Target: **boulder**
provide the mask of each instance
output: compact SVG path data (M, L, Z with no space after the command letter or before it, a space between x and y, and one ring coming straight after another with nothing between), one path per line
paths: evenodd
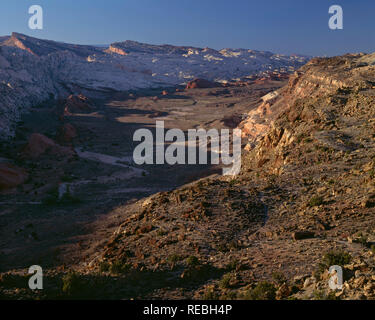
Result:
M314 238L314 235L315 236L313 232L305 231L297 231L299 232L295 232L292 234L292 238L295 240L302 240L307 239Z
M224 125L230 128L235 128L241 123L242 119L241 115L232 115L224 117L222 121Z
M0 190L6 190L14 188L22 184L27 180L28 176L27 172L23 169L8 163L0 163Z
M212 88L220 86L220 84L203 79L196 79L191 81L187 84L186 89L204 88Z

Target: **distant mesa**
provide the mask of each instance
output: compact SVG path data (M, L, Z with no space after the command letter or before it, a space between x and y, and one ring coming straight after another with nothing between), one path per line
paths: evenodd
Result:
M135 41L128 40L126 41L113 43L108 50L118 53L119 52L123 52L127 54L135 53L136 54L152 54L173 55L171 54L178 55L182 55L187 54L191 51L195 49L200 51L202 49L183 46L176 46L165 44L161 45L157 45L142 43Z
M19 33L13 32L11 36L6 39L2 44L4 46L15 47L28 52L36 56L44 56L55 52L62 51L69 51L81 57L86 57L93 54L99 53L102 51L93 46L78 45L59 42L48 40L44 40L24 35Z
M109 93L150 88L171 88L175 86L184 86L188 89L222 87L222 83L230 81L243 81L243 84L261 78L269 79L286 77L309 60L303 56L293 57L245 49L231 49L219 50L187 46L159 45L140 43L135 41L113 42L109 47L71 44L49 40L39 39L14 32L10 36L0 37L0 65L1 69L0 80L0 139L14 136L14 125L21 113L26 112L31 106L35 106L51 98L64 99L72 93L65 105L65 116L78 113L91 113L90 104L85 97L79 96L82 92L91 97ZM193 79L190 83L186 86L188 81Z

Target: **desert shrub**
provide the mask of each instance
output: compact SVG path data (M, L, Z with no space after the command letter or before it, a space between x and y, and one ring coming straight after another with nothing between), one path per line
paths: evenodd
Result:
M324 202L323 198L320 196L315 196L311 198L309 202L309 206L312 207L319 206L323 204Z
M314 300L337 300L339 299L335 296L335 292L333 291L327 293L323 290L315 290L313 293Z
M208 208L212 205L210 203L206 201L203 201L200 203L200 207L203 208Z
M341 267L349 263L350 263L351 259L352 259L351 255L347 252L341 251L330 251L326 253L325 253L318 267L318 275L322 273L326 270L335 265L341 266Z
M233 179L229 181L229 185L232 186L236 185L239 181L237 179Z
M230 284L232 277L233 276L229 273L227 274L225 274L222 278L219 283L219 285L222 289L226 289L230 288Z
M100 272L108 272L110 269L110 264L108 262L104 261L102 261L101 263L100 261L99 268Z
M63 285L62 286L62 292L68 295L75 295L79 293L83 288L84 284L82 280L78 274L74 272L70 272L62 278Z
M219 299L219 295L215 292L214 288L207 288L204 292L202 296L202 299L205 300L217 300Z
M120 260L115 260L109 267L109 272L112 274L117 275L126 273L131 269L131 265Z
M190 266L186 268L181 276L181 280L185 283L190 282L198 282L198 283L206 280L216 278L220 276L222 271L218 269L209 264L203 264L199 263L201 264Z
M182 260L183 259L180 255L174 254L170 255L167 259L167 260L169 263L174 264Z
M281 285L285 283L286 282L286 278L284 274L280 272L273 272L272 275L273 280L279 285Z
M200 264L199 259L195 256L190 256L186 259L186 263L189 267L193 267L196 266Z
M253 289L248 290L243 297L247 300L275 300L276 296L276 289L273 284L270 283L266 281L265 281L258 283L256 287Z
M216 250L220 252L224 252L224 253L229 251L228 246L227 248L227 243L219 243L218 245L217 243Z
M163 236L167 234L168 234L168 232L162 229L160 229L157 231L157 235L159 236Z
M238 242L233 240L234 241L230 241L227 245L227 249L230 250L239 250L240 248L240 244L239 246Z
M236 300L237 298L237 292L235 291L228 291L226 292L220 296L219 300Z
M235 270L240 266L240 264L238 260L234 259L230 261L226 267L226 269L230 271Z
M367 247L369 246L368 239L368 237L364 235L361 233L360 233L358 238L356 242L359 243L364 246Z
M27 282L27 280L29 276L28 274L23 275L11 274L3 274L1 275L0 276L0 289L3 288L26 288Z

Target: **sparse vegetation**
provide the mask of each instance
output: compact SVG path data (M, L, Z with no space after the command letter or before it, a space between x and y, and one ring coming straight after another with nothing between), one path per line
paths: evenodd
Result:
M229 181L229 185L232 186L234 186L240 182L236 179L233 179Z
M173 254L169 256L167 260L170 264L175 264L180 261L183 260L183 257L177 254Z
M368 237L365 235L361 233L360 233L357 239L356 240L357 243L359 243L365 247L368 247L369 245L368 241Z
M281 285L287 281L285 275L283 273L279 272L273 272L272 275L273 280L277 283L275 284Z
M273 284L269 283L269 282L264 281L259 283L258 283L256 287L253 289L249 289L244 295L244 299L247 300L275 300L276 298L276 289Z
M315 290L313 294L314 300L340 300L335 296L335 292L333 291L328 292L328 293L323 290Z
M187 266L192 267L196 266L200 264L199 259L195 256L189 256L186 260L186 262Z
M328 269L332 266L337 265L342 267L347 264L349 264L352 258L351 256L348 252L340 251L330 251L326 253L325 253L318 267L318 275L322 273L326 270Z
M202 299L205 300L217 300L219 299L219 295L216 293L214 288L207 288L204 292L202 296Z
M227 274L225 274L222 278L219 283L219 286L224 289L226 289L230 288L230 284L232 277L233 276L229 273Z
M158 237L159 236L163 236L169 233L163 229L159 229L157 232Z
M101 263L100 261L99 267L99 271L102 272L108 272L110 269L110 264L108 262L104 261L102 261Z
M71 295L75 295L79 293L83 288L83 282L79 275L74 272L70 272L62 278L62 283L63 281L62 287L62 291L64 294Z
M314 207L322 205L324 202L324 201L323 197L319 196L315 196L311 198L308 204L309 204L310 207Z
M230 261L227 266L226 269L230 271L235 270L239 267L240 264L238 260L234 259Z
M130 264L120 260L117 260L113 262L112 263L109 267L109 271L111 274L118 275L126 273L130 271L131 267L131 265Z

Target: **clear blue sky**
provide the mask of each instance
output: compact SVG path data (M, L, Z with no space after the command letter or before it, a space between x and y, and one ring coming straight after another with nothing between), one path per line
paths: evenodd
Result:
M108 44L116 41L131 40L159 44L187 45L219 49L228 47L267 50L280 53L296 53L312 55L333 55L351 52L375 52L375 0L205 0L0 0L0 35L6 35L14 31L46 39L85 44ZM328 7L334 4L340 4L344 10L344 31L333 31L328 28ZM44 10L44 30L29 30L28 25L28 7L34 4L40 4Z

